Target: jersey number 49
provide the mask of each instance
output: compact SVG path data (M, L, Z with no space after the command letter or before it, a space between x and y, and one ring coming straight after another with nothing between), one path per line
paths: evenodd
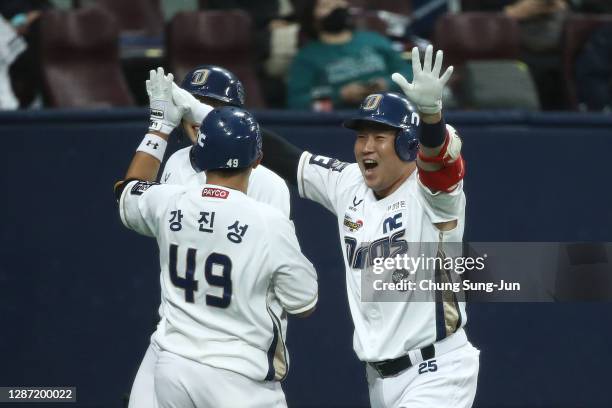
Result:
M204 267L204 275L207 282L210 286L222 288L223 292L221 296L217 296L209 294L206 295L206 304L213 307L226 308L230 305L232 294L232 287L231 274L232 264L231 260L228 256L217 253L211 253L206 259ZM180 277L177 272L177 259L178 245L171 244L169 250L169 270L171 282L176 287L184 290L185 301L189 303L194 303L194 295L198 290L198 281L193 278L196 270L196 256L197 250L192 248L188 248L186 260L185 277ZM213 274L213 269L215 265L221 267L222 275L217 275Z

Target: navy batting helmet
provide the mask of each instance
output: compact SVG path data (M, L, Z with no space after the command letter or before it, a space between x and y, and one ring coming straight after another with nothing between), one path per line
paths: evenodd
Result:
M351 129L358 129L365 123L371 122L380 123L399 130L395 142L395 149L399 158L404 161L413 161L417 158L418 146L417 128L420 121L418 115L409 101L403 96L396 93L388 92L380 94L373 94L366 97L360 106L357 115L344 122L345 127Z
M182 82L180 87L195 95L206 97L221 101L230 105L239 107L243 107L245 100L245 93L244 88L240 80L230 71L221 67L212 65L202 65L188 72Z
M193 168L199 171L230 168L246 168L250 166L261 156L262 148L262 140L259 125L248 111L230 106L218 108L209 113L203 121L199 129L197 142L193 145L190 151L190 158Z

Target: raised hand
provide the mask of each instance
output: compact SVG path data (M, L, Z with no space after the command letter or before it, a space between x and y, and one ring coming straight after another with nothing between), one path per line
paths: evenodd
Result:
M435 61L432 66L433 47L430 44L426 49L423 66L421 65L418 47L413 47L412 53L413 82L409 83L403 75L396 73L392 74L392 79L402 90L406 95L417 107L420 112L427 114L435 114L441 111L442 107L442 92L445 85L448 81L453 71L453 66L448 67L442 76L440 76L443 58L443 50L437 50Z
M184 105L176 105L172 97L172 87L174 78L172 74L165 75L163 68L160 67L155 70L150 70L150 78L146 82L146 89L149 97L150 105L150 121L149 130L156 131L166 134L168 134L180 123L183 116L188 107Z

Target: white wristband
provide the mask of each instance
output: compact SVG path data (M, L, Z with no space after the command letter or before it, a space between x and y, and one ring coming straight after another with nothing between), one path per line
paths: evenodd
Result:
M171 126L164 123L163 121L151 118L150 121L149 127L149 131L158 131L165 134L170 134L174 129L175 128Z
M136 150L142 152L146 153L156 158L162 163L164 155L167 147L167 141L161 137L153 134L147 133L141 143Z

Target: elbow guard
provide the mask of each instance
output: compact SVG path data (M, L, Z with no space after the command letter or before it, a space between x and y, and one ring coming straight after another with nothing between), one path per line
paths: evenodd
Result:
M461 154L461 148L462 144L461 140L452 127L447 125L447 133L444 144L438 155L434 157L425 157L419 151L419 158L421 162L441 165L441 169L434 171L425 171L419 167L418 175L422 184L434 191L452 192L464 177L465 173L465 164Z

